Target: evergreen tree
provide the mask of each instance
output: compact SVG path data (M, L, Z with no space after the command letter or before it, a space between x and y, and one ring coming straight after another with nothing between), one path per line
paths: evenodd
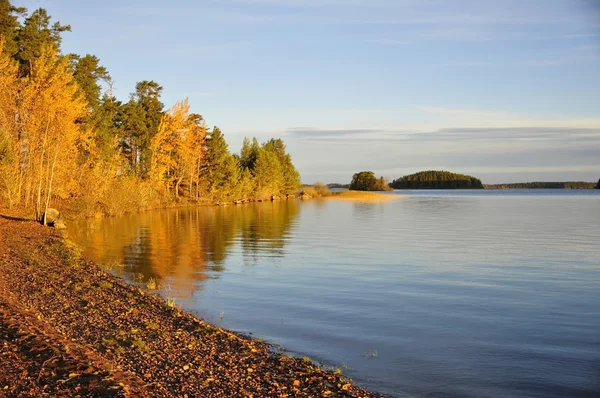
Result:
M0 0L0 39L5 41L3 52L4 50L9 56L13 56L18 52L17 37L17 33L21 26L18 20L19 17L24 17L28 11L23 7L16 7L11 5L9 0Z
M93 112L89 121L90 128L94 131L95 143L97 154L97 160L100 162L107 162L112 163L119 153L118 146L118 138L121 133L123 122L123 104L114 97L106 95L101 99L99 104ZM116 165L110 164L111 168Z
M215 126L206 140L206 153L204 165L204 174L207 184L208 193L212 196L217 197L222 194L222 190L228 175L231 176L232 172L228 168L231 164L231 155L229 151L228 146L220 129Z
M22 75L28 75L33 61L41 56L42 48L55 47L60 54L60 47L62 40L61 34L66 31L71 31L70 25L61 25L58 21L51 25L51 17L44 8L38 8L27 18L22 26L18 29L16 38L18 46L16 57L21 65L21 71Z
M253 171L260 147L258 140L254 137L251 143L248 138L244 138L240 155L240 163L242 168L246 168Z
M70 54L69 57L70 66L73 73L74 79L78 84L81 93L87 102L91 112L95 111L101 101L101 89L100 82L110 83L110 75L105 67L100 65L99 59L95 56L88 54L83 57L75 54Z
M274 152L270 151L263 147L258 150L258 155L252 172L255 183L255 194L258 199L266 199L274 195L277 195L281 193L283 184L283 177L281 165L277 156Z
M245 168L251 169L255 160L256 159L252 159L253 155L250 141L246 136L243 141L242 146L239 157L240 161L240 167Z
M599 179L597 184L595 188L596 189L600 189L600 179Z
M281 172L281 177L282 185L281 183L280 193L289 194L295 192L301 185L299 174L292 163L290 154L286 154L284 142L280 139L271 139L265 143L263 147L276 155L279 162L279 169Z
M120 139L120 144L129 161L130 170L134 175L144 178L148 172L151 153L149 148L152 137L157 133L162 116L164 106L160 100L163 87L152 81L143 81L136 84L136 91L132 94L128 103L124 105L123 112L123 123L122 136Z

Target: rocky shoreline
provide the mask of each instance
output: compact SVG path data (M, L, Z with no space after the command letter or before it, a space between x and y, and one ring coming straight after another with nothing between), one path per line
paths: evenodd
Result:
M380 395L358 388L340 374L322 369L311 362L275 353L269 345L209 324L186 313L170 303L103 271L99 266L81 257L76 248L70 246L57 231L30 220L0 215L0 383L0 396L32 396L231 397L374 397Z

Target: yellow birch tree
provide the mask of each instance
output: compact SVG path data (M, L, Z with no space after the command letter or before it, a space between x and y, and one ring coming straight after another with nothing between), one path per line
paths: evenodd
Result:
M68 59L57 54L56 48L48 46L42 49L41 56L33 61L30 75L25 82L19 109L23 137L24 158L27 174L27 186L25 202L28 206L35 198L35 211L36 219L41 220L43 214L47 209L53 193L63 197L74 191L74 171L77 165L78 142L85 138L76 121L86 113L86 104L84 99L77 95L78 89L68 65Z
M152 138L150 147L152 155L151 168L151 175L154 180L163 185L168 193L173 188L175 197L179 197L180 187L184 181L189 185L188 190L192 192L192 185L197 182L197 175L198 165L203 155L203 144L206 134L206 128L201 118L197 115L188 113L190 108L187 100L176 103L168 112L163 115L156 135Z
M17 101L21 83L18 77L18 66L16 62L12 60L5 48L5 42L3 38L0 38L0 198L6 199L10 207L19 202L22 183L22 176L20 168L20 148L18 136L17 121Z

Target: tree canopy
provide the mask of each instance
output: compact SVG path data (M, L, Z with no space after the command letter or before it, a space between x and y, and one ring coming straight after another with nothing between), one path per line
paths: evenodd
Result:
M365 191L387 191L391 190L387 181L384 177L377 178L372 171L361 171L361 172L354 174L351 182L349 188L350 190Z
M472 176L453 173L446 171L439 171L431 170L429 171L424 171L401 177L391 182L390 186L395 189L484 189L483 185L480 180Z

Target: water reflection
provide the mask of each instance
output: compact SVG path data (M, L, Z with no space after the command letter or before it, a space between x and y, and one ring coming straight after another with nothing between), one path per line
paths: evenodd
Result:
M84 220L71 226L68 234L85 249L85 255L100 264L111 264L114 273L132 281L146 283L152 278L173 297L190 298L207 278L218 278L220 273L225 270L225 262L233 247L239 246L244 264L253 265L258 257L281 257L285 255L285 245L300 213L300 202L286 201L223 207L198 207L157 211L106 219Z

